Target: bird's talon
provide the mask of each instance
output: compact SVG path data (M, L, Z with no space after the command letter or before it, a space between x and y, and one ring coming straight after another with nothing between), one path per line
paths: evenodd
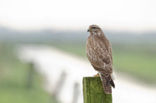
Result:
M98 72L95 76L94 74L94 77L100 77L99 73Z

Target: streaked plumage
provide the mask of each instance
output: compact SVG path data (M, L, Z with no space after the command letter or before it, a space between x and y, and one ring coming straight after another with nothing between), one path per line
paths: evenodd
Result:
M90 25L92 26L89 26L88 32L90 32L90 34L87 41L86 46L86 50L87 56L90 62L94 69L98 71L100 75L100 79L101 78L104 90L104 92L108 94L112 93L111 86L115 87L114 83L111 76L112 72L112 63L113 65L112 56L112 51L111 44L110 44L108 39L105 36L103 32L99 26L95 25Z

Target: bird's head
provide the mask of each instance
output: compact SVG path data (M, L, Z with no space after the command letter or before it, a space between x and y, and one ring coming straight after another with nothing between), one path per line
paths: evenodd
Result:
M101 35L102 33L102 32L101 28L97 25L90 25L88 31L89 32L91 33L89 34L96 35Z

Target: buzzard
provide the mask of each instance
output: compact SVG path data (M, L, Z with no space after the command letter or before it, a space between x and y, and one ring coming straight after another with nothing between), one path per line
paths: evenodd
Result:
M98 71L99 74L101 79L104 91L107 94L111 94L112 92L111 86L115 88L115 85L113 81L111 76L112 72L112 62L113 64L112 57L112 50L111 45L109 41L104 34L102 30L99 26L95 25L90 25L88 31L89 33L90 31L90 34L87 40L86 47L86 51L88 59L95 70Z

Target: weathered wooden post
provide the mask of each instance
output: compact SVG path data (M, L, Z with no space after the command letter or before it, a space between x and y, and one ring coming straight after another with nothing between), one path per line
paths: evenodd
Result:
M53 103L59 103L58 96L61 91L62 88L66 79L67 74L65 73L67 72L63 71L62 72L59 79L56 84L56 86L53 92L52 91L52 95L51 98L52 96L51 103L55 102Z
M78 102L79 92L80 94L79 90L80 92L79 88L80 90L79 85L76 81L74 84L73 93L73 98L72 103L77 103Z
M29 64L29 65L27 77L27 82L26 87L30 89L31 88L33 87L33 83L34 75L34 63L32 62L30 63Z
M83 80L83 91L84 99L84 103L112 103L112 95L110 94L105 94L102 87L102 83L100 79L100 77L84 77Z

